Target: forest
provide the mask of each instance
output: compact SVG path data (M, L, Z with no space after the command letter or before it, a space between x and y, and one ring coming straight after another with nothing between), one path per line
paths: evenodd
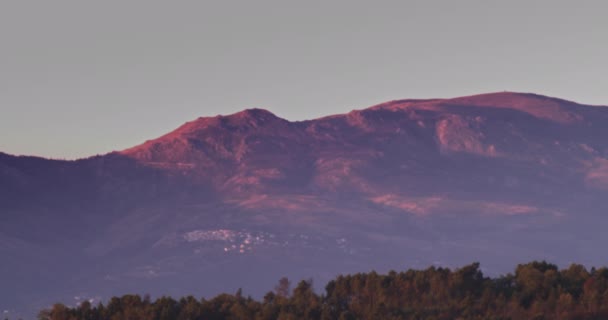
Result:
M478 262L454 270L434 266L424 270L390 271L387 275L373 272L339 276L327 283L322 294L314 290L312 281L301 281L292 286L288 278L281 278L273 291L268 292L260 301L243 295L241 289L233 294L221 294L210 299L200 299L190 296L180 298L162 297L153 300L149 296L127 295L112 298L105 302L93 305L87 301L72 309L60 303L40 312L37 318L48 320L200 320L240 319L264 320L277 319L285 320L294 319L434 319L438 320L459 319L538 319L608 319L608 267L588 269L576 263L562 270L552 263L535 261L525 264L518 264L513 273L494 277L485 277Z

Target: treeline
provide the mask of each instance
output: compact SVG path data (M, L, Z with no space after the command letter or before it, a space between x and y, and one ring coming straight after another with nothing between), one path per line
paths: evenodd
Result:
M532 262L527 264L518 265L514 273L495 278L485 277L476 263L454 270L433 267L420 271L392 272L382 275L374 272L340 276L326 284L324 295L315 294L311 281L301 281L292 290L287 279L283 278L272 292L268 292L260 301L242 295L240 290L234 294L221 294L209 300L184 297L178 300L168 297L162 297L153 301L148 297L129 295L113 298L106 303L93 306L86 301L74 309L58 304L40 313L39 319L64 320L196 320L252 319L256 320L287 319L465 319L608 319L608 268L586 270L585 266L574 264L560 271L556 265L545 262Z

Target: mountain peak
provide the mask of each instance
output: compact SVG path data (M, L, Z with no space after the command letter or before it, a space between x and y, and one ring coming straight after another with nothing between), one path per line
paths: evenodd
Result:
M508 109L528 114L534 117L563 124L570 124L579 122L583 119L579 111L583 108L590 107L566 100L530 93L524 93L504 91L443 99L412 99L394 100L371 107L371 109L404 110L402 109L427 110L432 110L435 112L451 112L450 109L457 108L487 108Z
M278 117L271 112L267 110L258 108L251 108L226 116L220 116L221 120L227 124L241 126L249 126L256 127L261 126L279 121L286 121Z
M220 115L209 117L200 117L192 121L187 122L169 134L171 135L195 132L209 128L223 128L246 127L258 127L278 121L287 121L278 117L268 110L256 108L251 108L227 115Z
M443 100L441 103L445 105L454 105L476 107L485 107L511 109L530 114L535 117L564 124L578 122L582 120L580 116L576 114L574 108L581 106L575 102L531 93L506 92L498 92L483 94L461 97Z
M473 105L503 105L526 104L545 104L549 102L565 104L575 104L577 103L557 98L531 93L527 93L507 91L502 91L500 92L495 92L471 95L447 99L444 101L455 102L466 102Z
M233 158L235 155L238 159L244 151L245 140L251 135L271 132L276 133L281 131L289 126L289 122L278 117L269 111L257 108L252 108L228 115L220 115L212 117L202 117L184 124L172 132L129 149L122 151L122 153L150 162L179 162L185 159L195 159L207 161L210 157Z
M271 112L265 109L255 108L251 108L227 115L219 115L212 117L200 117L194 121L185 124L186 127L204 127L216 125L227 125L231 126L240 125L251 125L256 126L276 121L277 120L283 120Z
M250 109L245 109L241 111L228 116L226 117L237 116L235 117L254 118L258 119L271 118L279 118L271 112L265 109L257 108L248 108Z

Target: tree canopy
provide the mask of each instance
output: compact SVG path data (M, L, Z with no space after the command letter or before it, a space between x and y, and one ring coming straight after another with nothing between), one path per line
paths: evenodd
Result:
M274 292L268 292L261 301L243 296L241 290L233 294L221 294L209 300L187 296L176 300L170 297L161 297L153 301L148 296L128 295L112 298L105 303L94 305L87 301L72 309L60 303L40 312L39 320L191 320L249 319L256 320L334 319L338 320L355 319L493 319L497 320L516 319L608 319L608 268L586 270L584 266L576 264L561 270L554 264L536 261L517 266L514 273L493 278L484 276L477 262L455 270L433 267L422 270L392 271L387 274L372 272L338 276L326 284L324 294L317 294L313 289L312 281L300 281L292 290L288 278L281 278Z

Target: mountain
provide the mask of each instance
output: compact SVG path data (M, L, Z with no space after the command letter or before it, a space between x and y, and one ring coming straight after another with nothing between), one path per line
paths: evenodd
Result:
M127 293L211 295L241 287L248 293L260 296L283 275L295 280L311 277L321 283L340 273L375 270L382 271L439 264L452 267L479 260L491 275L509 271L513 263L542 258L564 265L574 261L602 266L608 263L601 253L606 240L608 179L608 109L534 94L503 92L450 99L396 100L346 114L293 123L262 109L251 109L227 116L205 117L188 122L166 135L122 151L70 162L0 154L0 254L5 259L0 271L0 310L35 309L56 301L69 303Z

